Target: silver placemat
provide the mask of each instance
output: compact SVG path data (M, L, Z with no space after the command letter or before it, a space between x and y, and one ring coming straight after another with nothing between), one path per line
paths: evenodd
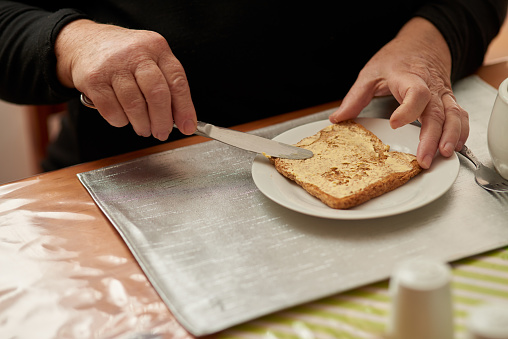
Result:
M121 235L155 288L181 324L194 335L209 334L272 312L387 278L395 263L409 256L424 256L449 261L508 245L508 195L493 194L483 190L474 183L472 165L463 159L458 179L450 191L434 202L417 210L397 216L371 220L347 221L322 219L300 214L281 207L264 196L256 187L251 176L251 166L254 155L214 141L151 155L78 175L82 183ZM457 84L454 90L459 102L470 114L471 135L467 143L480 159L490 164L486 141L486 132L489 115L497 92L474 75ZM258 130L256 134L272 137L295 126L327 118L331 111L321 113ZM376 99L361 115L371 117L388 116L395 106L393 99Z

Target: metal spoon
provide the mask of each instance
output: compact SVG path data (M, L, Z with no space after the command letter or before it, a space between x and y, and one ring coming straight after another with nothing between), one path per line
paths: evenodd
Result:
M473 163L476 167L475 172L475 180L478 185L487 190L495 192L508 192L508 180L505 179L494 170L487 167L480 162L468 147L465 144L459 152L458 152ZM410 124L421 127L421 123L417 120Z
M459 152L462 155L472 162L476 166L475 175L475 182L482 187L487 190L497 192L508 192L508 180L505 179L494 170L487 167L480 162L465 144Z

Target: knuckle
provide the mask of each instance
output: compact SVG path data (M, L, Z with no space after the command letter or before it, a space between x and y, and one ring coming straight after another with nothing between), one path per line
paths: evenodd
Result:
M432 97L432 93L428 86L424 85L426 84L421 84L417 83L409 89L409 90L413 91L414 95L419 98L423 101L429 102L430 101Z
M440 135L428 133L421 133L419 137L420 142L428 145L435 149L437 149L439 143L440 137Z
M446 114L451 115L455 117L459 118L463 115L463 111L459 106L455 104L447 108L447 110Z
M167 46L167 40L160 34L156 32L147 30L141 30L139 31L135 31L135 34L132 34L130 43L127 46L131 49L136 50L140 48L140 47L145 48L154 48L162 46Z
M144 31L142 35L138 37L138 39L131 44L129 54L131 63L136 65L145 61L149 61L151 62L161 59L159 58L170 50L169 45L164 37L158 33L151 31Z
M142 34L136 35L129 43L122 47L121 53L119 53L112 58L114 62L126 65L129 69L133 70L139 67L152 67L163 54L169 50L169 45L163 36L155 32L146 31Z
M418 95L429 100L431 99L432 95L431 91L427 86L423 86L417 86L415 90L416 90L417 95Z
M156 32L150 31L148 33L149 42L154 46L166 48L168 45L167 40L160 34Z
M458 104L459 113L458 113L461 119L465 121L469 121L469 116L468 112L459 105Z
M468 112L462 109L461 111L462 115L461 113L461 118L463 122L464 123L469 124L469 116Z
M435 102L431 102L429 107L427 116L431 119L435 120L441 123L443 123L445 119L444 108L440 105Z
M107 82L105 78L105 73L100 70L92 70L87 72L86 72L84 76L83 77L85 83L89 86L93 88L104 86L102 85Z
M146 109L146 104L144 99L138 98L131 98L127 100L126 100L122 105L125 112L128 116L139 116L143 114Z
M176 95L180 95L188 92L189 87L187 78L183 70L174 73L170 82L170 88L172 92Z
M158 106L164 105L167 102L169 98L169 92L166 87L162 86L155 86L148 91L146 95L147 100L150 104Z
M159 41L159 42L163 41L165 42L166 40L162 35L154 31L150 30L139 30L134 32L136 33L134 36L139 43L143 43Z

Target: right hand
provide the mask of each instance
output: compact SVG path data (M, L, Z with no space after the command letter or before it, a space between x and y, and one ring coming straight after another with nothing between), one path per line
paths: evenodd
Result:
M56 40L55 49L57 60L57 75L63 85L80 91L90 98L104 119L113 126L120 127L131 124L137 134L146 137L151 135L162 141L167 139L175 123L182 133L189 135L195 132L197 120L186 75L182 65L173 54L166 40L160 34L150 31L132 30L111 25L100 24L84 19L72 22L65 26Z

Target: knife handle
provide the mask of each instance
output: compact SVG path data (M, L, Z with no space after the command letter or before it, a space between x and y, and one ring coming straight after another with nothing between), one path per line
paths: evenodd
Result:
M197 135L209 138L209 134L206 132L209 127L207 129L207 125L211 125L206 123L198 121L197 124L197 128L194 134ZM89 98L83 93L81 93L80 98L81 103L85 106L93 109L97 109L92 100ZM178 128L175 123L174 125L173 123L173 127L178 129Z

